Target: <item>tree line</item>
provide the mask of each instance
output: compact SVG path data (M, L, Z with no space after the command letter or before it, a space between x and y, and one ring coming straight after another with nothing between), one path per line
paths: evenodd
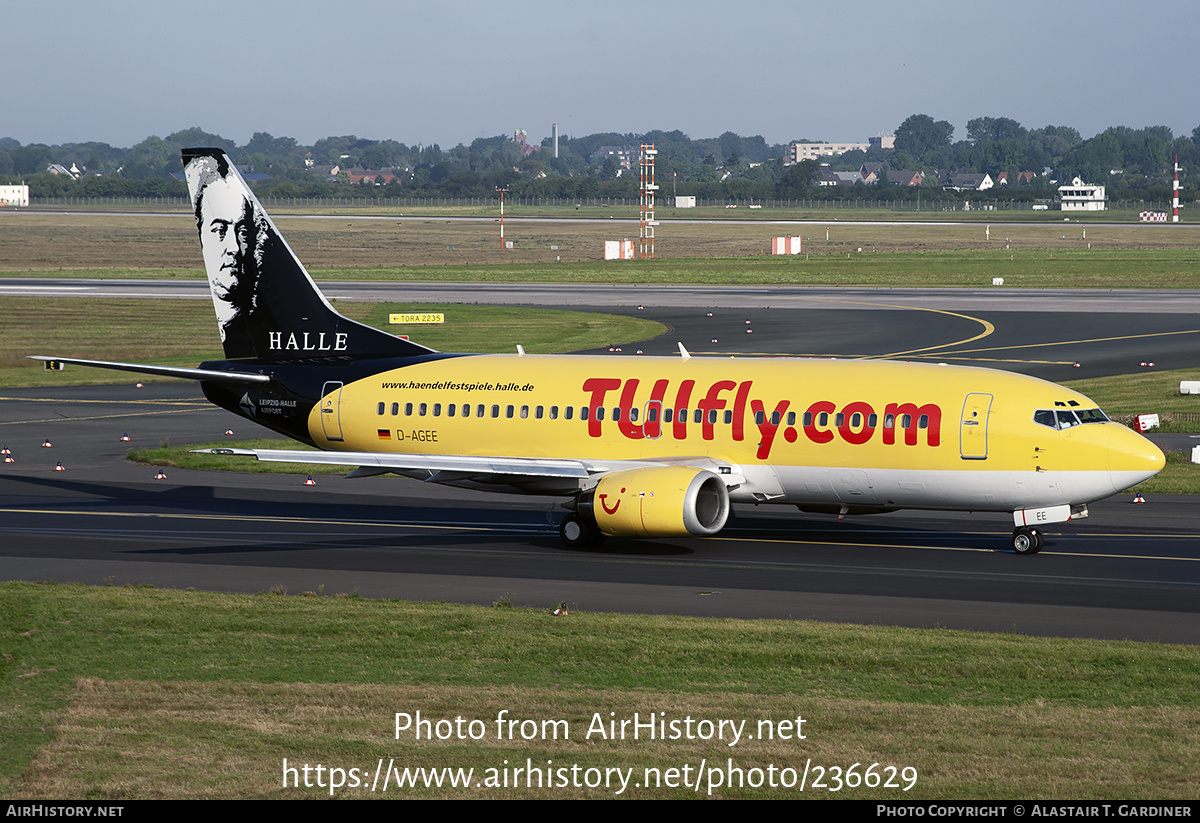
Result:
M549 137L529 150L505 134L447 148L335 135L306 146L293 139L258 131L244 146L196 127L162 137L152 136L127 149L97 142L23 145L11 138L0 138L0 183L28 182L33 197L186 197L185 185L169 175L180 171L180 148L200 145L221 147L245 171L268 176L252 184L261 197L492 197L501 186L516 196L564 199L637 198L638 167L625 168L620 159L599 149L655 143L658 196L693 195L710 200L742 201L820 198L916 199L917 192L903 187L877 186L867 195L857 187L817 187L823 164L831 170L853 171L868 163L880 164L880 172L949 170L991 174L1009 172L1010 185L1002 191L972 196L1035 199L1052 197L1057 184L1078 176L1091 183L1108 185L1110 198L1164 199L1170 196L1169 173L1176 153L1184 169L1200 169L1200 126L1188 136L1174 136L1168 127L1111 127L1089 140L1067 125L1028 129L1010 118L979 117L968 121L966 140L953 141L954 126L924 114L913 114L895 129L895 148L851 152L827 160L785 165L786 146L728 132L714 138L693 139L678 130L559 137L559 156L554 158ZM349 183L351 168L388 172L388 178ZM931 184L919 194L925 200L961 197ZM79 178L46 172L51 163L82 172ZM332 182L313 168L338 166L340 177ZM1195 176L1183 176L1187 199L1196 199ZM1034 180L1016 183L1018 172L1034 172Z

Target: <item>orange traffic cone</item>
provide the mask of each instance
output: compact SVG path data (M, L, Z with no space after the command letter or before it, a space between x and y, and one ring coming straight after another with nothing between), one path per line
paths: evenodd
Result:
M122 435L121 440L123 442L129 442L130 438L127 432Z
M61 462L58 462L54 470L54 471L59 472L63 472L66 470Z
M51 442L48 438L44 441L43 446L43 448L51 448L52 446Z

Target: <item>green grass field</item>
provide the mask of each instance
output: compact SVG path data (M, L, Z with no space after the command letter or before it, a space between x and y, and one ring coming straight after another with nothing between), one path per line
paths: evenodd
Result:
M119 801L140 798L328 798L329 788L283 788L282 761L373 770L381 757L403 767L489 769L533 763L644 770L736 764L740 769L857 767L859 778L874 763L913 771L915 785L898 777L896 788L715 788L713 797L1149 799L1195 798L1194 754L1200 746L1200 649L1193 647L781 621L749 621L592 614L582 602L565 618L550 615L551 604L511 608L503 591L496 591L497 608L364 600L333 591L233 595L132 588L0 583L0 706L6 744L0 748L0 793L10 800L53 797ZM755 740L607 740L585 735L595 719L631 719L633 714L744 722ZM612 788L471 788L339 790L338 797L574 798L614 796ZM484 722L483 739L416 741L408 730L396 737L396 712L428 718ZM515 720L565 720L570 739L496 739L494 719L504 710ZM797 720L805 739L757 740L758 721ZM690 789L630 787L624 795L637 798L707 797Z
M26 359L31 354L193 367L205 359L223 359L212 308L208 301L98 298L86 300L40 297L4 297L0 303L0 387L128 382L128 373L72 366L69 373L47 372L41 363ZM621 343L655 337L665 329L661 324L643 319L597 313L466 305L337 303L337 309L353 319L375 325L394 334L408 333L413 339L445 352L515 352L519 343L530 353L563 352L597 345L594 341ZM415 311L444 312L447 321L444 325L389 326L388 314Z
M992 277L1004 277L1004 288L1131 288L1200 289L1200 250L1156 250L1072 250L875 252L827 253L786 257L762 255L724 258L680 258L638 261L577 261L569 265L549 262L466 264L451 263L407 267L371 266L312 268L319 281L565 283L701 285L773 285L992 288ZM203 278L201 269L115 269L71 268L52 271L54 277L100 279ZM28 275L32 272L8 271L9 276Z

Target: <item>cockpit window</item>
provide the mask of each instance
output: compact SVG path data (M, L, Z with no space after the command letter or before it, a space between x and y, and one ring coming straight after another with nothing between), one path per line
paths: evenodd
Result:
M1048 409L1036 410L1033 417L1034 423L1058 430L1063 430L1084 424L1108 422L1109 418L1098 408L1073 411L1061 409L1052 410Z

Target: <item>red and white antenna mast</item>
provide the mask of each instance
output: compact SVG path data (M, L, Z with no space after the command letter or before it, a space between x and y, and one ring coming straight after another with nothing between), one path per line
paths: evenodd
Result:
M496 187L495 189L500 195L500 247L502 251L505 247L504 232L504 196L510 190L506 187Z
M1172 199L1172 222L1179 223L1179 174L1180 168L1178 162L1178 156L1176 153L1174 161L1174 173Z
M640 184L639 188L640 218L640 231L638 253L639 259L654 259L654 226L657 225L654 219L654 198L658 187L654 182L654 159L657 153L654 144L640 144Z

